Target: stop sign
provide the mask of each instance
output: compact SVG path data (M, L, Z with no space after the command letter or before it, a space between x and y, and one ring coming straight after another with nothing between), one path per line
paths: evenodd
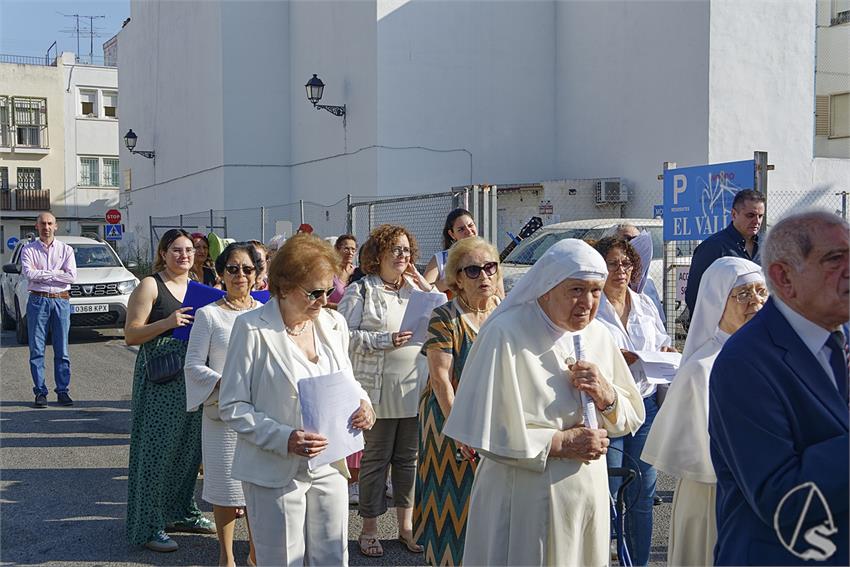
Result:
M105 218L107 223L112 224L117 224L121 222L121 214L119 210L115 209L111 209L106 212Z

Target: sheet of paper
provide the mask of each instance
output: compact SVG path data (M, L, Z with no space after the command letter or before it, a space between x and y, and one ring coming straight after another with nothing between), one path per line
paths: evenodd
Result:
M642 366L648 382L657 384L662 383L670 383L678 370L681 360L681 353L671 352L647 351L636 351L635 354L640 358Z
M350 417L360 406L361 391L350 368L327 375L300 379L298 385L304 431L323 434L328 440L328 447L322 452L308 461L309 470L314 470L320 466L338 461L364 448L364 442L362 431L350 427Z
M417 290L413 290L401 323L399 331L412 331L413 335L409 342L413 344L424 343L427 337L427 330L433 309L448 302L447 296L443 293L433 292L425 292Z

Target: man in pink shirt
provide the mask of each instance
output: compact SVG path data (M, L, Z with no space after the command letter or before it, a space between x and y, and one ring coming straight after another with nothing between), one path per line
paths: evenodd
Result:
M70 373L70 360L68 346L68 336L70 325L70 285L76 278L77 273L74 252L72 247L54 238L58 225L54 216L48 212L41 212L35 224L40 237L24 246L21 253L22 274L27 278L29 295L26 310L30 355L30 367L34 385L33 391L35 395L34 408L47 408L47 390L44 371L46 340L49 328L51 334L54 354L54 375L58 405L73 406L73 401L69 395Z

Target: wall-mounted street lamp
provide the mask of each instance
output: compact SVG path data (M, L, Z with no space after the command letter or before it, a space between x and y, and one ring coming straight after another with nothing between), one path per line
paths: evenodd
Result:
M137 142L137 135L130 129L124 138L125 143L126 147L130 152L132 154L137 154L149 159L155 159L155 151L135 151L135 147Z
M339 106L325 105L318 104L323 95L324 84L315 73L305 86L308 100L312 103L315 109L323 109L338 117L343 117L344 123L345 125L346 105Z

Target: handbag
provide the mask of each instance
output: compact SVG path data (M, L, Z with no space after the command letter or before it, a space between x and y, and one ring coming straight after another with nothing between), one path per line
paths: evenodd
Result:
M146 376L147 380L155 384L164 384L173 381L183 369L184 362L182 356L176 352L167 352L158 354L154 356L150 356L145 347L145 358Z

